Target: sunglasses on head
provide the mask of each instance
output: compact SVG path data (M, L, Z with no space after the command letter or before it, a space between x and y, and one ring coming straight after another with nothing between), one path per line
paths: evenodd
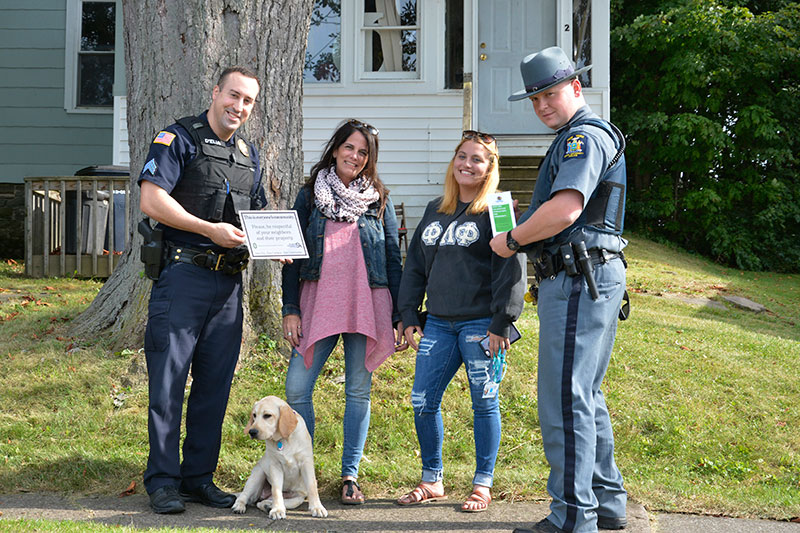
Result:
M348 119L347 123L357 128L362 129L366 131L375 136L378 136L379 130L373 126L364 122L354 119Z
M464 130L462 134L462 139L472 140L477 138L485 143L495 143L496 141L495 137L489 134L477 131L478 130Z

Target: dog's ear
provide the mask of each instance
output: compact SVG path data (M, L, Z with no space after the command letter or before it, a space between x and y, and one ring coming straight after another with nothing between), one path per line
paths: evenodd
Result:
M279 432L283 438L288 438L290 434L294 431L298 423L298 416L292 408L287 405L280 406L280 417L278 425Z
M253 426L255 419L254 411L251 411L249 421L244 430L245 435L249 435L249 431Z

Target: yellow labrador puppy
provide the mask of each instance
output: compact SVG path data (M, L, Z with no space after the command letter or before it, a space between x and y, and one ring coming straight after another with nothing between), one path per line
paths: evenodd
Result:
M329 514L320 501L314 469L312 442L304 421L284 400L274 396L268 396L255 403L250 419L245 431L253 439L266 441L266 452L254 467L243 489L232 507L234 513L245 513L247 504L257 503L257 507L268 514L271 519L286 519L286 510L298 507L307 497L312 517L325 517Z

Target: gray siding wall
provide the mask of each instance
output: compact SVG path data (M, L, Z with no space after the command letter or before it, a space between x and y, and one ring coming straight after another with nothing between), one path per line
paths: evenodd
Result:
M22 183L25 176L43 176L72 175L76 170L93 164L112 164L112 113L104 114L66 113L64 105L66 0L3 0L0 12L0 182Z

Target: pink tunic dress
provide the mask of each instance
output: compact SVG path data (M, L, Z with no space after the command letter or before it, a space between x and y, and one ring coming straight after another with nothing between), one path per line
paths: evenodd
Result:
M388 288L370 288L357 223L340 222L327 220L324 241L324 252L319 281L303 281L301 286L300 303L303 336L297 350L303 356L306 369L310 368L313 361L315 343L324 338L342 333L358 333L367 337L365 366L371 373L394 352L394 331L392 327L392 298Z

